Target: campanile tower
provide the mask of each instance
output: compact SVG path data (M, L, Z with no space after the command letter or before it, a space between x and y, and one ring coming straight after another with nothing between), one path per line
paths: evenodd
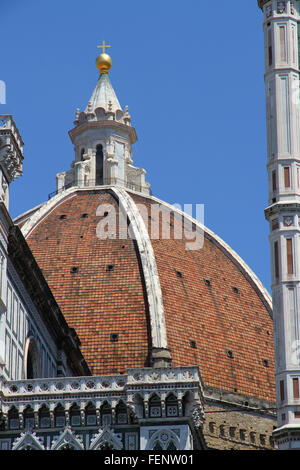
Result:
M274 432L280 449L300 448L300 270L300 117L299 94L299 64L300 0L259 0L258 3L263 12L265 52L265 71L268 156L267 160L268 182L269 187L268 206L265 212L270 228L271 270L274 323L278 427Z

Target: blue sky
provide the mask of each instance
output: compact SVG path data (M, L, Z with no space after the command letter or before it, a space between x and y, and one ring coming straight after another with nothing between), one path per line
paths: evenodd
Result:
M262 15L255 0L231 0L212 2L193 0L112 1L92 0L54 0L50 2L34 0L1 0L0 12L2 37L0 68L0 79L5 81L7 89L6 105L0 105L0 114L12 113L24 141L24 175L11 185L10 212L15 216L46 200L49 193L55 190L55 174L69 169L74 156L68 132L73 126L76 108L85 108L98 78L95 59L99 51L96 46L104 40L112 46L110 51L113 61L110 77L122 107L127 104L139 139L134 148L134 165L144 167L154 195L170 203L189 204L205 203L205 224L227 242L247 263L270 291L268 227L264 217L264 209L267 204L266 142Z

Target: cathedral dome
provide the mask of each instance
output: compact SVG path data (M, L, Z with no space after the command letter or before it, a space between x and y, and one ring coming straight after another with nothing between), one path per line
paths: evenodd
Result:
M62 192L17 221L69 325L75 328L82 344L82 351L93 375L123 373L130 368L153 366L156 353L161 357L165 356L172 366L197 365L205 387L256 397L270 401L275 399L272 314L270 297L252 271L228 245L208 229L189 219L191 230L203 231L204 242L201 249L187 250L187 242L192 237L186 232L184 237L176 237L174 230L179 212L172 212L168 204L154 197L112 185L90 188L73 187ZM114 236L119 230L124 214L134 233L133 237ZM156 224L156 207L171 217L161 217L159 232L152 236L151 223ZM112 211L115 215L116 225L108 223ZM98 236L106 223L106 237Z
M149 184L145 180L145 169L133 167L132 146L137 139L127 107L122 110L107 73L101 73L85 112L76 111L75 126L69 133L75 152L75 159L69 171L57 174L57 193L45 203L27 212L15 221L20 227L69 325L75 329L80 340L83 355L93 375L126 374L128 369L151 367L167 367L198 366L207 397L211 395L225 402L237 403L237 395L247 404L253 397L256 407L275 402L272 306L270 296L248 266L223 240L187 214L152 195Z

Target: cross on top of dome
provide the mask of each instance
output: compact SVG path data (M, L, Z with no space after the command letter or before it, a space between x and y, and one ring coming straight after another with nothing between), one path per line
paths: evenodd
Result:
M105 49L108 48L112 47L110 45L106 45L105 41L103 39L103 42L101 46L97 46L97 48L102 48L102 53L105 53Z
M106 45L105 41L103 41L102 45L96 47L102 49L102 53L96 58L96 63L97 67L99 70L101 75L103 74L107 74L112 65L112 61L110 56L105 52L106 49L111 47L110 45Z

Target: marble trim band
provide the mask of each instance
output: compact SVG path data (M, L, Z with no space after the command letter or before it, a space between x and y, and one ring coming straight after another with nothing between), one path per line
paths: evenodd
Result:
M64 377L60 378L56 377L27 380L10 381L0 384L0 390L5 398L14 397L45 396L64 394L72 395L97 393L124 392L131 385L145 386L152 385L197 383L202 393L202 385L200 379L198 367L177 367L175 368L165 368L161 369L151 368L129 369L127 375L117 375L78 377Z
M166 326L162 294L155 256L150 238L146 227L144 221L133 200L124 189L117 187L113 187L112 190L118 198L121 208L128 217L133 231L134 237L137 243L141 260L146 287L148 302L150 319L151 331L152 348L161 348L168 349Z

